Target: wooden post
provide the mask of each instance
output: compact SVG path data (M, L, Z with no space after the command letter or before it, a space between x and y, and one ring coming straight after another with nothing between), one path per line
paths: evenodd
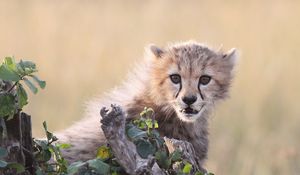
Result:
M7 131L7 137L5 138L0 138L0 146L6 148L8 151L8 155L9 156L5 157L5 161L9 162L13 162L22 164L25 167L26 171L21 175L26 175L30 173L33 174L34 170L33 165L32 145L31 118L30 116L22 112L18 112L11 120L5 120L5 123ZM1 172L0 170L0 175L1 173L10 174L15 174L15 172ZM0 127L1 135L4 130L5 129Z
M33 149L32 132L31 116L26 114L22 112L20 117L21 119L21 129L22 139L23 153L25 157L25 166L27 170L28 171L32 174L34 174L35 170L34 165Z

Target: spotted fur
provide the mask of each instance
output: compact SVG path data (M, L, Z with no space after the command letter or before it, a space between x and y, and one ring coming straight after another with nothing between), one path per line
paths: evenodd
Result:
M135 71L130 74L128 80L123 83L123 85L107 94L105 98L96 98L87 104L87 116L83 119L64 131L58 134L61 142L71 143L73 147L63 152L69 161L84 160L95 157L97 147L105 143L105 139L100 128L100 117L99 112L102 107L112 104L120 105L130 118L138 117L145 106L153 108L155 112L155 116L159 123L159 132L164 136L188 141L192 143L199 158L201 165L207 156L208 144L208 117L216 102L227 97L230 84L233 77L232 69L233 71L236 55L234 48L226 53L220 51L216 51L204 45L192 41L183 43L173 44L161 49L152 45L147 48L144 62L136 67ZM212 80L206 85L200 85L199 78L204 75L210 76ZM188 96L194 96L198 98L193 104L187 105L182 99ZM181 79L181 84L175 84L169 79L172 74L180 75ZM192 114L186 112L188 107L196 112Z

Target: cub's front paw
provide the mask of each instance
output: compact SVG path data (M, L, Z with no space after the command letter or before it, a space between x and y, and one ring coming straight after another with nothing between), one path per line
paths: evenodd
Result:
M101 109L100 114L102 117L101 121L100 122L102 123L101 127L106 137L107 137L111 138L116 136L121 129L122 131L125 127L125 116L120 106L115 105L111 105L111 109L109 109L109 110L104 107Z

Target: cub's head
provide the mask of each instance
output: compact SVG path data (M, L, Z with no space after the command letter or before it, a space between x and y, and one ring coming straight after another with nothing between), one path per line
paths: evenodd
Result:
M223 99L227 96L229 87L233 76L233 72L236 56L237 55L235 49L232 49L226 53L218 52L196 42L189 42L172 45L166 48L159 48L153 45L149 46L149 51L152 63L151 72L151 90L150 95L156 104L164 106L165 110L169 110L172 109L176 111L177 115L182 121L191 122L195 121L206 113L210 111L214 105L216 101Z

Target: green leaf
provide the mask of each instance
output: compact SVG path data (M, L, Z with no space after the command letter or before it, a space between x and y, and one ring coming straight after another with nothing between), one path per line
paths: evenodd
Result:
M58 139L52 134L54 133L49 132L47 128L47 124L45 120L43 123L43 127L47 137L47 139L49 142L52 138L52 141L56 141Z
M48 149L48 144L47 146L48 142L44 140L38 140L34 139L34 143L36 144L44 150Z
M110 166L102 161L103 160L98 159L95 159L87 161L88 164L90 168L94 169L96 172L97 173L102 174L100 175L105 175L109 174L110 170Z
M37 168L35 172L35 175L44 175L44 174L41 169L42 168L38 167Z
M46 121L43 121L43 127L45 132L47 132L48 131L47 126L47 125Z
M161 138L159 132L157 130L153 130L150 132L150 136L154 138L155 140L155 142L158 148L159 148L163 146L165 142L163 138L162 137Z
M146 111L149 115L152 115L154 112L155 111L151 108L147 108Z
M22 85L23 84L18 84L17 87L17 94L19 109L22 109L27 103L28 105L28 97L26 92Z
M30 75L38 84L41 89L44 89L46 85L46 82L41 80L36 76L34 75Z
M50 160L51 158L51 154L50 150L46 149L47 150L43 150L35 156L35 158L37 161L46 162Z
M77 161L79 162L75 162L70 165L67 169L68 175L73 175L77 173L81 166L85 165L85 163L81 161Z
M155 120L154 121L154 128L157 128L155 129L159 128L158 122Z
M160 138L161 139L159 132L157 130L153 130L152 129L151 134L154 138L159 139Z
M98 148L97 151L96 157L101 159L104 160L105 160L111 157L112 156L110 148L106 146L102 146Z
M36 64L31 61L25 61L21 60L20 63L22 67L22 68L27 69L25 68L32 69L36 69Z
M190 173L192 169L192 165L190 163L186 163L182 171L183 171L183 173L189 174Z
M141 119L134 120L133 123L135 125L140 129L146 129L146 125L144 119L145 118L139 118Z
M15 111L15 97L11 94L6 93L4 94L0 94L0 117L4 117L6 116L13 115Z
M0 79L8 81L18 81L20 80L20 76L14 71L9 68L6 64L2 64L0 67Z
M67 149L71 147L71 144L63 143L59 143L61 144L56 144L57 147L61 149Z
M23 79L25 83L34 94L35 94L39 91L38 90L32 82L26 78L23 78Z
M135 140L142 138L147 137L147 132L144 131L140 129L133 125L127 125L126 132L127 135L130 139Z
M112 172L112 175L120 175L116 172Z
M33 62L29 61L25 61L21 60L17 65L17 67L18 73L22 75L23 76L25 76L35 72L37 72L36 67L36 66Z
M15 61L14 60L14 59L10 57L6 57L4 60L4 64L6 64L8 68L12 71L16 71L17 70Z
M53 134L49 132L47 128L47 124L45 120L43 123L43 127L47 137L47 140L50 141L52 139L53 135Z
M172 152L170 156L172 161L173 162L180 161L182 158L182 152L180 150L176 149L173 153Z
M17 70L16 68L18 74L22 76L25 76L26 75L25 70L21 65L21 63L17 63L16 66Z
M126 171L116 162L110 162L109 166L110 164L110 171L112 174L113 175L121 175L125 173L122 173Z
M5 148L1 147L0 148L0 158L6 157L8 154L7 150Z
M159 166L162 168L166 169L170 169L169 168L171 164L171 160L169 159L166 151L159 151L155 153L155 157Z
M154 111L152 108L144 107L144 109L140 114L141 117L149 118L150 117L153 115Z
M153 123L152 119L146 119L145 122L147 126L147 127L152 129L153 127Z
M8 163L6 161L0 160L0 168L5 168L6 167Z
M15 169L16 171L16 173L21 173L25 171L25 167L21 164L17 163L8 163L7 168Z
M59 148L55 147L55 146L51 144L47 147L49 147L49 151L52 153L54 153L54 158L53 156L54 160L59 161L60 157L60 152Z
M137 151L140 156L145 159L150 155L152 155L156 152L156 148L148 141L143 139L139 139L141 140L138 140L135 142Z

